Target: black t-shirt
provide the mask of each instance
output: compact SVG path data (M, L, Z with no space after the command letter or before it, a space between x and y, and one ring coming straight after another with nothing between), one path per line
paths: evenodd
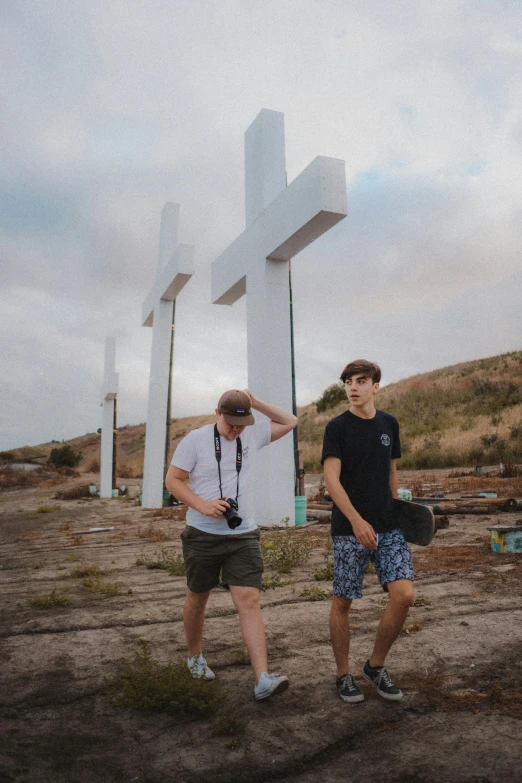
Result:
M390 484L390 463L401 456L398 422L394 417L378 409L373 419L364 419L348 411L330 421L326 426L323 443L322 464L327 457L335 457L341 460L340 482L356 510L374 529L376 533L383 533L399 527L392 501L392 494ZM349 521L334 503L332 515L331 536L353 535L353 528Z

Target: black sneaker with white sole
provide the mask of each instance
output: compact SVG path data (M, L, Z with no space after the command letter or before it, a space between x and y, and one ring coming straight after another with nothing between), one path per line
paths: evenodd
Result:
M363 668L363 675L376 689L379 694L384 698L390 700L399 700L403 698L403 694L401 690L392 683L390 676L385 666L371 667L368 659Z
M336 685L340 698L347 703L357 703L364 700L364 696L355 683L352 673L348 673L336 679Z

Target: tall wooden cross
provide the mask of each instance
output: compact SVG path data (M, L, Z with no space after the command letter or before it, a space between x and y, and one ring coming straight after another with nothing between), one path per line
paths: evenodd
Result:
M284 117L282 113L263 109L245 133L245 178L246 230L212 263L212 302L218 304L232 304L246 294L247 324L248 386L257 397L292 411L291 336L289 281L289 260L347 215L345 166L342 160L319 156L287 187L285 156ZM259 454L254 485L256 518L261 525L278 524L287 517L294 523L294 462L292 437L284 437Z
M165 455L168 451L167 434L167 418L169 407L171 364L171 350L173 335L176 298L193 273L194 257L194 247L177 243L180 206L169 201L162 210L157 276L155 284L144 303L142 314L143 325L153 327L146 433L142 504L145 508L158 508L162 506L165 468Z
M118 389L119 375L115 371L115 364L116 342L114 337L107 337L105 345L104 368L104 378L101 391L102 419L100 465L100 498L111 498L115 480L115 438L116 424L115 420L116 400Z

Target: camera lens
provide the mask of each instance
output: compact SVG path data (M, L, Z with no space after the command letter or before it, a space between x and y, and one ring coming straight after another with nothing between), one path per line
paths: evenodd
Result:
M230 508L225 510L224 516L230 529L234 529L241 525L242 519L237 513L238 505L236 501L230 498L227 498L226 501L230 506Z

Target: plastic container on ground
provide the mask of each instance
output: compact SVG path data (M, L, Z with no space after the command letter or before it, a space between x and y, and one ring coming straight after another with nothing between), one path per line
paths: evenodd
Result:
M295 496L295 525L298 526L306 524L306 511L307 499L305 495L301 496Z

